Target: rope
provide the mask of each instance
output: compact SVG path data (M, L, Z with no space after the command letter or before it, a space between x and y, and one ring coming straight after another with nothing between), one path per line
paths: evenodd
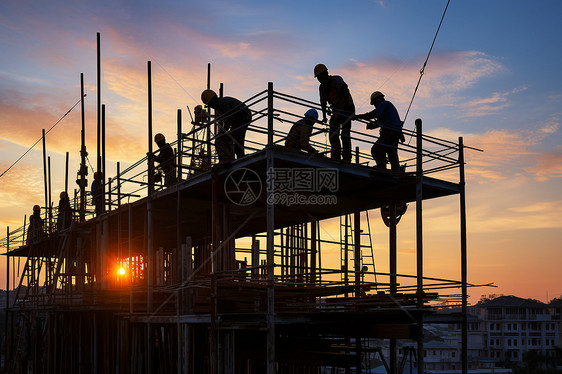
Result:
M415 89L409 105L403 121L405 123L409 112L416 94L420 84L422 78L431 53L435 43L438 34L443 21L450 2L450 0L448 0L444 11L438 27L436 32L432 43L423 66L420 71L420 75Z
M14 166L30 151L40 142L43 137L40 137L25 153L21 156L10 166L0 175L0 179L2 177ZM76 102L48 131L46 131L45 136L56 126L82 101L82 98ZM85 98L86 94L84 94Z
M183 91L195 102L197 103L198 101L181 85L178 80L173 77L164 67L159 61L154 59L154 60L162 69Z

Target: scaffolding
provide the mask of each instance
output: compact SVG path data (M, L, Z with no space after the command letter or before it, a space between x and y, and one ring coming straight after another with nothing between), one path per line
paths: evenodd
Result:
M378 136L352 130L352 141L356 146L354 163L345 163L321 156L330 152L325 142L311 142L321 153L315 157L282 146L286 134L277 124L294 124L308 108L320 109L320 104L275 91L271 82L265 90L244 101L253 114L246 141L246 156L220 166L212 153L218 118L196 119L190 131L184 133L179 109L177 139L170 144L176 149L177 184L168 186L154 177L158 172L150 145L148 156L110 177L104 185L103 213L87 209L85 189L74 192L74 215L70 227L57 230L50 197L45 203L45 236L25 244L25 225L8 233L0 243L8 259L25 259L23 269L8 268L7 279L18 278L15 298L8 299L4 372L63 373L316 373L363 372L369 358L378 353L390 373L402 372L406 358L415 358L419 374L423 368L423 326L435 312L431 303L448 298L462 306L463 360L466 364L466 308L467 298L464 158L462 137L455 143L423 134L421 120L416 120L416 131L404 131L416 141L399 146L406 168L401 174L372 168L369 150ZM422 205L424 200L459 194L460 198L461 281L425 277L423 272ZM406 204L415 202L417 267L414 275L397 273L397 224ZM382 208L389 235L389 273L376 272L368 213ZM401 339L417 341L417 354L407 351L399 359L397 343ZM340 240L322 235L334 220L340 220ZM388 342L387 358L375 343L381 338ZM340 259L326 258L326 247L335 247ZM441 175L451 176L450 170L458 171L459 181L439 179ZM326 131L322 124L314 125L314 135ZM149 117L149 145L152 141L152 123Z

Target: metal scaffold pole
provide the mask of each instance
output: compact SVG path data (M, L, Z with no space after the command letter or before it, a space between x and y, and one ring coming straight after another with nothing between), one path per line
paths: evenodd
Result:
M467 306L467 238L466 205L466 192L465 181L464 158L464 149L463 138L459 136L459 155L460 193L460 205L461 257L462 308L462 344L461 349L462 369L462 373L465 374L468 372L468 341Z
M274 180L270 186L272 188L267 188L267 206L266 210L267 228L267 273L268 277L267 302L267 374L276 374L275 341L275 323L274 319L275 311L274 276L275 267L274 260L275 251L274 240L274 207L273 200L270 198L273 193L273 187L275 183ZM269 81L268 86L268 145L273 145L273 83ZM274 166L274 161L272 151L268 148L266 152L267 166L267 172L273 171Z
M422 209L423 197L422 193L423 175L422 155L423 149L422 142L423 138L422 127L422 120L417 118L415 122L417 139L416 140L416 197L416 243L417 265L417 282L418 308L423 307L423 248ZM417 319L417 350L418 370L419 374L423 374L424 370L423 339L424 332L423 327L423 317L421 313Z

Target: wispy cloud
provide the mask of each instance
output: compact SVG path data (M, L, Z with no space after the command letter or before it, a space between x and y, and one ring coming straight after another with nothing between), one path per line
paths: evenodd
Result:
M465 110L464 117L482 117L497 113L512 105L509 99L511 95L527 90L526 86L505 92L494 92L491 96L482 98L477 98L460 105Z
M535 155L533 159L536 163L531 167L525 168L525 171L531 174L533 174L538 181L544 182L554 178L562 178L562 152L549 152Z
M450 52L434 53L425 71L424 77L416 96L426 107L432 107L459 104L463 100L453 95L473 86L482 79L498 74L506 70L504 66L491 57L479 51L465 51L461 52ZM354 97L367 99L372 91L377 90L383 91L389 100L402 107L406 107L410 100L419 77L421 67L426 56L420 56L416 58L404 61L389 59L378 59L365 62L358 62L340 68L334 73L344 77L352 89ZM360 99L355 101L364 102Z

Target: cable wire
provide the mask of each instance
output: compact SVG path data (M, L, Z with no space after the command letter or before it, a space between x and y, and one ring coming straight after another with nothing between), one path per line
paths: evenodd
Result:
M2 177L14 166L30 151L40 142L43 137L40 137L25 153L21 156L10 166L0 175L0 179ZM56 126L82 101L82 98L76 102L55 124L47 131L45 132L45 136ZM88 95L84 94L84 98Z
M450 0L448 0L444 11L438 27L436 32L432 43L423 66L420 71L420 75L415 89L411 100L404 118L403 120L405 124L405 122L418 89L422 78L431 53L433 48L441 26L443 21L450 2Z

